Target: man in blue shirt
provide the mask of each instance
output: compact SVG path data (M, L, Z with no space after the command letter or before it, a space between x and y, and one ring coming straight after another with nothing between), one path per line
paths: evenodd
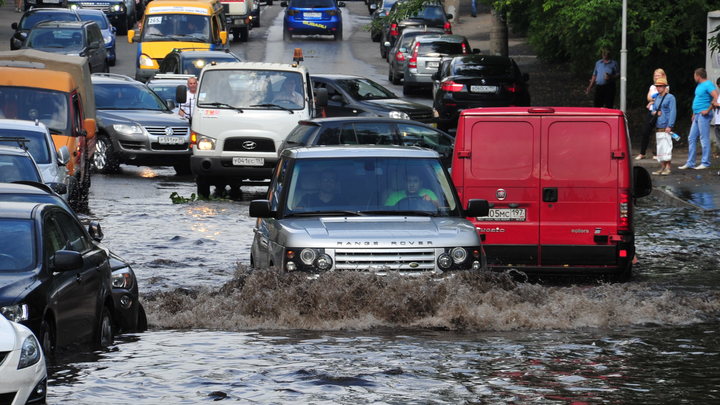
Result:
M615 81L619 76L619 70L617 62L609 58L610 53L607 48L601 49L602 59L597 61L589 84L585 91L588 95L594 84L596 86L594 100L594 107L598 107L613 108L615 96Z
M682 170L691 168L701 170L709 168L711 164L710 159L711 154L710 133L710 126L713 116L713 108L717 106L718 92L715 86L711 81L707 79L707 74L705 68L699 68L694 71L694 79L698 84L695 90L695 96L692 105L693 112L691 129L688 138L688 159L685 165L677 168ZM701 165L695 166L696 152L698 137L702 148Z

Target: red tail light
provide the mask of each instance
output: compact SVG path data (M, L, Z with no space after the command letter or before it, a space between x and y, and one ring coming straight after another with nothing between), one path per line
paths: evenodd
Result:
M450 22L448 20L446 23L445 21L443 28L445 33L450 34L452 34L452 27Z
M400 62L405 61L405 56L402 52L398 51L395 56L396 61Z
M516 84L509 84L511 85L506 85L504 86L505 90L511 93L513 93L517 92L518 89Z
M408 68L417 68L418 47L418 45L417 44L413 47L413 52L411 57L408 62Z
M631 217L631 203L629 193L627 190L622 190L619 195L618 206L618 231L629 231L632 218Z
M465 86L465 85L451 81L446 81L441 84L441 89L442 91L451 92L460 92L464 90Z
M464 44L461 44L462 49L462 53L465 54L469 53L467 52L467 48L466 44L462 43Z
M397 29L397 23L392 23L390 27L389 34L391 36L398 36L399 34L398 30Z

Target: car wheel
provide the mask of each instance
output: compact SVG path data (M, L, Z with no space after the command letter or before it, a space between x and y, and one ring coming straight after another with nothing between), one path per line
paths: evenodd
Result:
M266 3L267 6L272 6L273 4L273 0L267 0Z
M108 65L111 66L115 66L116 64L116 58L110 58L108 61Z
M198 196L204 198L209 198L210 194L210 183L206 177L200 176L196 176L196 191Z
M101 70L105 73L109 73L110 72L109 69L109 63L105 59L103 70Z
M184 162L173 165L177 175L182 176L186 175L190 175L192 173L191 171L190 164L189 160Z
M342 25L340 25L333 35L335 41L342 40L343 38L343 36Z
M386 59L387 57L388 51L381 43L380 48L380 52L381 58Z
M111 313L108 307L104 306L102 311L97 333L96 338L96 343L101 347L106 347L112 345L114 340L114 329L112 317Z
M381 38L381 35L378 33L371 32L371 38L372 42L379 42Z
M283 30L283 40L286 41L290 41L292 38L292 34L290 34L287 30Z
M138 309L137 330L137 332L143 332L147 330L148 326L146 313L142 304L139 304Z
M260 21L259 14L258 16L254 16L254 17L252 20L252 26L253 28L257 28L260 27Z
M391 83L395 85L400 85L401 83L401 81L399 77L393 73L391 68Z
M92 166L96 172L104 174L111 174L119 172L119 162L115 154L112 142L107 135L98 135L96 142L96 149L93 158Z
M46 357L53 356L55 352L56 348L56 339L54 322L49 319L44 319L41 324L40 329L40 342L42 346L43 351Z
M240 37L240 41L243 42L247 42L248 38L248 29L246 26L245 28L241 28L239 31Z

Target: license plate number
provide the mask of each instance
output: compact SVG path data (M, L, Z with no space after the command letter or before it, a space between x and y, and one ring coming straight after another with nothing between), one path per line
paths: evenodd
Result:
M479 221L526 221L526 209L522 208L491 208L489 211L489 215L485 217L477 217L476 219Z
M323 13L315 12L305 12L307 13L303 13L304 18L309 19L317 19L321 18L322 14Z
M432 62L427 62L426 65L429 68L438 68L439 66L439 62L431 61Z
M263 166L264 164L264 158L251 158L233 157L232 162L233 165L238 166Z
M43 3L51 3L56 4L60 3L60 0L44 0Z
M180 137L176 137L162 136L163 137L158 137L158 143L162 144L171 145L183 144L185 141L184 139Z
M493 93L497 92L497 86L472 85L470 86L470 90L471 92L480 93Z

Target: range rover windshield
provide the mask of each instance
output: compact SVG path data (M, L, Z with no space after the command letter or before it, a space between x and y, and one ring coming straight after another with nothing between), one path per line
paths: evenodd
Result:
M387 157L371 157L373 158L337 159L301 159L296 161L289 184L285 210L287 216L322 215L401 215L446 216L459 214L458 207L446 172L436 159L427 159Z

